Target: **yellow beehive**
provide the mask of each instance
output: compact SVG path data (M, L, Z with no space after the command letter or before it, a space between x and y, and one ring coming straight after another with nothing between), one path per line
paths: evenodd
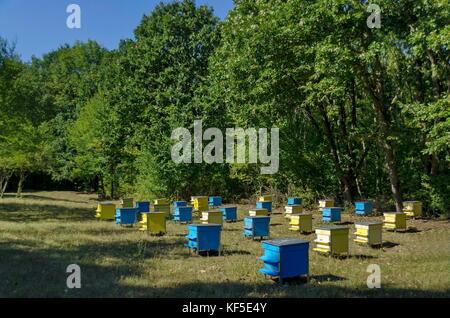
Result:
M169 204L167 199L155 199L154 201L153 199L153 204L156 205L165 205Z
M223 216L222 211L218 210L214 210L210 211L202 212L202 218L201 220L203 224L216 224L223 225Z
M253 209L249 210L249 216L269 216L268 210L266 209L261 209L255 208L257 209Z
M402 212L388 212L384 213L384 225L383 227L387 229L398 230L405 230L406 228L406 214Z
M207 211L209 210L209 206L208 197L204 196L198 196L200 197L195 197L193 198L193 202L194 210L198 212L202 212Z
M146 231L152 233L165 233L166 231L166 213L162 212L151 212L149 213L141 213L141 215L142 221L139 222L141 225L140 231Z
M342 226L337 226L333 227L326 227L316 228L316 233L317 237L314 241L316 244L316 248L312 249L315 251L328 254L341 254L350 252L348 249L349 245L348 240L349 228Z
M303 212L303 208L302 205L289 205L285 206L285 216L286 218L290 218L292 214L298 214Z
M403 202L403 212L406 213L407 216L412 217L420 217L422 214L422 203L418 201L405 201L407 202Z
M121 200L122 208L134 208L134 202L133 198L124 198Z
M115 218L116 209L116 205L112 203L98 203L98 206L96 212L96 218L98 218L104 220L114 220Z
M357 237L353 240L356 242L371 245L382 245L382 232L383 222L361 222L359 223L355 223L356 231L354 234Z
M332 207L334 207L334 200L319 200L319 208Z
M259 202L270 201L271 203L272 199L272 196L270 195L264 195L259 197Z
M290 222L291 228L290 226L289 230L302 232L303 233L308 233L312 232L312 214L308 213L303 213L305 214L292 214L290 218Z

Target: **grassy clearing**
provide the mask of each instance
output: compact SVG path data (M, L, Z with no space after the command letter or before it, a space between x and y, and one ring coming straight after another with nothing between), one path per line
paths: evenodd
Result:
M350 257L346 259L331 259L310 251L310 274L312 278L310 284L303 284L301 280L295 280L286 285L281 286L259 273L262 263L258 258L262 253L261 242L248 240L242 234L243 221L225 225L222 234L224 255L219 257L190 256L183 244L187 226L168 222L169 234L159 237L150 236L133 229L121 227L111 222L98 221L94 219L96 196L69 192L34 192L25 194L24 199L16 199L11 195L0 201L0 297L450 297L449 244L450 224L449 220L410 220L407 225L417 227L418 232L402 233L383 232L383 238L386 243L384 249L374 249L350 243ZM315 235L302 235L288 231L288 221L276 213L271 220L271 237L299 237L313 242ZM80 265L82 273L82 289L69 291L66 286L66 266L74 263ZM382 272L382 289L368 289L366 285L367 275L366 269L369 264L379 264ZM342 222L355 222L362 218L344 214ZM239 216L241 220L248 206L239 206ZM322 225L317 211L313 224ZM369 218L381 221L381 216Z

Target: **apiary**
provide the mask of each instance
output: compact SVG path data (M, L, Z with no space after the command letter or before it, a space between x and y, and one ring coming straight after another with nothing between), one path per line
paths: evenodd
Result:
M192 212L193 208L192 207L184 206L174 207L174 221L181 222L192 222Z
M225 221L232 222L236 222L237 220L237 207L235 206L230 206L226 207L222 207L221 209L224 222Z
M395 231L398 230L405 230L406 228L406 214L402 212L385 212L384 215L384 226L382 226L386 229L390 229Z
M116 211L115 217L116 223L123 225L132 225L136 223L136 221L138 210L135 208L117 208Z
M281 284L285 278L297 277L305 275L308 276L309 272L309 242L307 241L291 238L285 238L281 239L267 240L262 242L262 246L264 250L264 256L259 258L264 262L264 267L258 271L272 277L279 277Z
M333 227L322 227L316 228L315 232L317 237L314 241L316 244L316 248L312 249L315 251L332 255L337 254L341 254L345 253L348 254L349 242L348 243L349 228L344 226L335 226Z
M272 202L270 201L260 201L256 203L256 208L259 209L267 209L267 210L269 214L272 213Z
M160 234L166 232L166 213L162 212L149 212L145 213L142 213L142 221L139 222L141 226L139 230L141 231L145 231L151 233L156 233Z
M332 207L334 207L334 200L319 200L319 208Z
M304 213L302 214L292 214L290 218L290 226L289 230L296 231L298 231L302 233L309 233L313 232L312 227L312 214L308 213Z
M422 203L418 201L405 201L407 202L403 202L403 212L409 217L420 217L422 214Z
M134 202L133 198L123 198L121 201L122 208L134 208Z
M191 249L196 249L197 253L201 251L219 251L220 255L221 245L221 225L217 224L193 224L188 226L189 233L186 237L188 240L185 246Z
M253 238L256 237L260 237L261 239L264 237L268 237L270 232L270 217L268 216L248 216L244 217L244 231L243 235L249 236Z
M356 232L354 233L355 237L354 242L360 243L367 244L371 246L380 245L382 244L382 232L383 222L359 222L355 224Z
M98 203L98 207L97 208L95 217L100 219L103 220L114 220L115 218L116 207L115 204L111 203Z
M208 203L209 205L209 207L218 207L222 205L222 198L217 196L213 197L209 197Z
M286 218L290 218L292 214L298 214L303 212L303 208L302 206L298 204L293 204L295 205L289 205L285 206L285 216Z
M372 202L362 201L364 202L355 202L355 214L358 215L370 215L372 212L373 206Z
M341 220L341 214L342 208L338 207L325 207L323 208L322 209L322 221L325 222L340 222Z
M302 205L302 198L288 198L288 205Z
M222 211L220 210L212 210L210 211L202 212L202 216L201 220L203 224L216 224L223 225L223 218Z
M272 201L272 196L270 195L262 195L264 196L260 196L258 201L260 202L267 201Z
M257 209L253 209L249 210L249 216L268 216L269 214L268 210L267 209L255 208Z

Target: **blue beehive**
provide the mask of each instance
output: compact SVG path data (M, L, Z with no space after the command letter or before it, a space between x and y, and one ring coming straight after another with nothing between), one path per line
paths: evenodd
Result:
M354 212L358 215L370 215L372 212L373 206L372 202L368 202L364 201L365 202L355 202L355 206L356 212Z
M209 197L209 206L212 206L217 207L221 205L222 203L222 198L220 197Z
M337 222L341 221L341 212L342 208L338 207L325 207L323 208L322 209L322 221L327 222Z
M233 206L234 207L222 207L221 209L223 216L223 220L228 221L237 221L237 207Z
M288 198L288 205L301 205L302 203L302 198Z
M138 211L138 213L145 213L150 212L150 202L145 202L137 201L136 204L136 208Z
M269 213L272 213L272 202L270 201L261 201L256 203L256 208L261 209L267 209Z
M137 222L136 221L136 216L138 212L138 209L134 208L117 208L115 218L116 216L116 223L124 225L132 225Z
M192 213L193 207L181 206L179 207L175 207L174 210L174 221L185 222L191 222L192 220Z
M279 277L281 283L284 278L296 277L303 275L308 275L309 271L309 259L308 257L309 241L290 238L283 239L278 239L265 241L261 242L264 249L264 256L259 258L264 261L264 268L258 270L262 273L274 277Z
M174 208L179 207L185 207L187 206L187 202L185 201L177 201L173 203L173 206Z
M194 249L198 252L203 251L211 251L211 250L220 252L221 244L221 226L217 224L195 224L187 226L189 232L186 237L188 240L187 244L185 244L186 247Z
M244 231L243 235L254 237L262 237L260 238L267 236L268 238L270 231L270 217L268 216L248 216L244 218Z

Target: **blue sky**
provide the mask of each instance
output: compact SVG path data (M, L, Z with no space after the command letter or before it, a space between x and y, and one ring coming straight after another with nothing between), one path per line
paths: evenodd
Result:
M143 14L149 14L161 0L0 0L0 36L16 43L16 50L24 61L29 61L32 55L39 57L43 54L56 49L65 43L71 44L78 40L85 41L89 39L94 40L109 49L116 49L121 39L133 37L133 31L140 22ZM197 5L208 5L214 8L215 15L223 19L234 6L233 0L196 0ZM66 25L67 18L70 14L65 12L69 4L78 4L81 8L81 29L69 29Z

